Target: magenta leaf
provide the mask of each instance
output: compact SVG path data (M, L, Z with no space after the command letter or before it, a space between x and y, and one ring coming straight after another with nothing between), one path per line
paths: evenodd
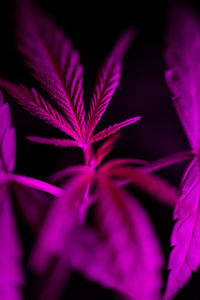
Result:
M85 165L74 165L76 166L71 166L58 171L55 173L49 176L48 180L51 182L55 182L59 181L63 179L66 179L67 176L74 176L78 174L83 174L91 169L89 167Z
M52 258L52 257L59 256L62 251L65 242L68 234L73 227L77 226L80 222L80 209L85 197L85 192L87 191L88 183L90 182L93 172L88 170L84 174L78 175L67 183L63 190L63 193L56 199L51 208L48 214L41 231L38 237L38 239L34 248L30 263L32 267L40 273L45 271Z
M199 190L200 176L198 151L199 152L200 123L199 112L199 80L198 80L200 69L199 59L200 47L200 22L190 9L183 6L177 6L171 15L170 24L167 34L167 40L168 46L165 56L169 69L166 73L166 77L168 85L173 94L173 101L177 112L188 138L194 154L197 155L190 164L186 171L181 183L181 194L174 211L174 217L176 221L172 234L171 241L173 248L170 255L169 262L169 266L170 271L164 298L165 300L172 299L184 285L188 282L192 275L192 271L196 271L200 265L200 246L199 223L200 225L199 212L200 197Z
M38 143L44 144L57 146L64 147L80 147L80 143L79 143L76 141L68 139L63 139L49 138L33 136L28 136L27 139L33 142Z
M0 172L11 172L13 171L15 166L16 148L16 142L15 131L13 127L11 127L11 116L9 108L7 103L3 105L3 96L1 92L0 93L0 124L1 122L0 131Z
M118 40L112 52L103 65L98 74L97 79L90 106L87 118L86 129L86 133L88 141L96 126L101 118L107 107L116 89L119 84L121 73L122 61L128 48L132 41L135 35L135 31L131 29L125 31Z
M199 163L197 159L194 159L188 167L185 173L184 180L182 183L182 193L174 212L174 219L177 221L173 229L171 240L171 245L174 247L170 255L169 266L170 271L166 290L164 299L172 299L177 294L178 290L186 284L192 275L192 271L196 271L200 265L200 235L199 231L200 221L199 212L200 190L200 176Z
M121 134L117 133L112 135L100 146L99 147L96 152L95 158L97 166L98 165L99 165L104 158L106 156L112 151L116 142L120 137L120 135Z
M71 269L69 265L69 258L68 251L65 250L67 249L63 249L63 255L60 255L59 259L57 259L57 260L48 276L42 285L37 296L36 297L37 300L42 300L46 299L51 300L55 300L62 299L62 294L63 294L66 287L68 278L70 275Z
M21 175L15 174L9 174L7 177L10 182L14 182L37 190L45 192L53 196L59 197L61 195L62 191L61 189L55 186L37 179Z
M112 163L110 168L104 168L104 165L101 169L101 173L102 172L114 179L122 180L120 181L125 182L126 180L127 184L131 184L136 187L147 193L160 201L162 203L174 207L178 200L178 196L175 187L168 183L167 181L156 175L143 172L142 168L127 166L119 166L113 167Z
M171 15L169 26L166 38L168 46L165 55L166 61L168 66L168 70L166 73L166 80L170 89L173 94L173 103L187 135L193 150L197 150L199 143L199 136L200 132L199 123L199 79L198 81L200 67L199 62L200 41L199 37L200 27L200 23L196 16L192 13L188 7L180 6L176 7Z
M113 125L111 125L107 128L103 130L92 136L91 135L90 142L91 143L93 143L101 140L115 133L121 129L122 128L129 125L134 123L140 120L141 117L137 116L139 117L134 117L126 120L120 123L117 123Z
M8 183L5 181L0 183L0 267L0 298L8 300L22 300L22 294L20 289L24 283L24 276L22 266L22 251L18 237L17 226L15 222L15 218L12 207L10 193ZM7 181L7 176L14 170L16 153L16 139L14 127L11 127L11 116L8 104L4 104L2 93L0 91L0 175L4 176Z
M34 77L40 83L42 87L56 102L60 107L78 135L81 141L83 142L85 137L85 115L83 99L82 80L83 82L83 72L78 53L73 47L72 43L55 23L38 9L26 1L19 1L16 17L17 19L17 29L18 45L20 50L25 57L27 66L31 69Z
M0 273L0 295L1 299L10 300L22 300L22 294L20 289L24 284L24 276L22 266L22 251L16 227L17 227L12 207L11 202L9 191L7 185L1 185L0 190L0 246L0 266L1 264Z
M170 166L184 161L191 160L194 156L195 154L192 152L194 151L186 151L184 152L176 153L154 161L145 163L143 167L142 165L142 170L145 172L153 172Z
M17 205L17 210L20 215L20 216L26 224L27 228L29 228L34 234L38 232L42 225L47 212L48 212L49 207L51 207L53 199L48 193L42 193L42 192L23 185L15 182L13 182L12 185L12 189L14 193L14 199Z
M111 250L108 246L107 243L100 238L100 234L93 229L90 228L85 225L74 230L70 233L71 244L68 250L68 253L64 252L62 254L63 258L67 256L69 257L71 267L81 273L88 278L100 284L105 287L114 289L119 291L120 287L119 284L119 280L115 273L113 274L112 270L114 261L112 261L111 256Z
M79 138L74 130L71 126L59 112L48 102L40 95L34 90L35 89L30 90L24 86L14 84L0 78L0 86L10 95L25 109L31 113L31 114L40 118L47 122L49 124L57 128L66 134L70 136L76 140L80 139Z
M98 252L93 254L93 262L91 255L88 262L82 263L83 270L96 280L107 286L114 288L126 294L132 299L160 299L161 279L161 270L163 262L161 250L153 228L149 219L143 208L139 205L138 201L123 189L120 189L104 176L98 175L99 185L99 198L96 204L96 212L95 221L99 234L105 246L101 246L101 250L100 257L98 257ZM103 263L108 265L99 265Z

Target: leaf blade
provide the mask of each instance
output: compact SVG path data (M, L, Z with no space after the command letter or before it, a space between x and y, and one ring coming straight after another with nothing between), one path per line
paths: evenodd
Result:
M129 166L125 166L121 165L116 167L111 165L110 169L108 163L105 171L103 167L102 170L103 172L112 178L118 177L121 180L127 180L128 184L132 184L133 186L137 187L143 191L154 197L162 203L169 206L174 207L178 200L178 196L176 188L168 183L167 181L158 176L154 174L150 174L143 172L142 168L137 168Z
M173 103L191 145L195 151L199 142L199 95L198 75L200 71L199 58L200 40L199 42L200 23L195 14L189 8L182 5L176 5L170 15L170 21L166 35L167 47L165 55L165 59L168 66L168 69L166 73L166 82L173 95Z
M116 289L126 294L132 299L160 299L161 280L160 275L161 268L163 261L158 242L153 229L146 213L136 200L126 191L117 187L106 177L102 175L98 177L99 181L99 194L101 199L97 203L95 220L100 234L106 244L106 249L110 256L108 259L109 265L106 270L111 270L111 277ZM140 281L144 283L142 290Z
M91 137L89 141L91 143L93 143L101 140L106 138L120 130L122 128L132 124L140 120L142 118L138 116L126 120L122 122L114 124L115 125L110 125L109 127L104 129L96 134L92 136Z
M23 299L20 289L24 284L24 275L22 267L22 249L19 240L18 234L16 228L15 218L8 189L8 186L4 185L0 187L0 222L1 226L0 237L0 261L1 265L0 274L1 281L0 282L0 292L2 299L6 299L21 300Z
M168 267L170 270L166 289L164 299L172 299L178 292L189 280L192 274L192 271L196 271L200 264L199 254L200 242L199 228L200 220L199 216L200 198L200 194L199 190L200 184L199 174L200 176L199 162L197 159L193 159L186 170L187 175L182 183L182 192L179 201L175 207L174 218L176 221L172 232L171 241L173 248L170 254L169 264Z
M87 118L86 126L87 134L87 139L89 139L93 132L97 124L101 118L107 107L119 83L121 74L122 61L129 46L135 36L135 31L131 28L127 29L120 37L117 42L113 50L99 71L93 95L91 101Z
M69 232L73 227L78 225L79 221L79 211L81 202L81 198L83 200L87 187L91 177L91 173L89 172L83 175L79 175L74 178L64 187L63 192L60 197L56 199L49 212L45 221L34 248L31 257L30 262L30 266L39 273L43 273L46 269L52 258L61 254Z
M59 112L48 102L39 94L38 94L36 90L32 89L30 90L24 86L11 83L3 79L0 79L0 86L12 97L18 102L22 107L33 115L43 120L54 127L57 128L66 134L70 136L76 140L79 140L79 137L71 126Z
M1 92L0 93L0 120L1 124L0 129L0 172L11 172L14 170L16 157L16 140L15 131L13 127L11 125L11 117L10 110L8 104L4 104L3 96Z
M60 28L36 6L29 3L20 1L16 12L18 45L19 49L25 57L26 64L32 71L33 77L39 82L41 86L56 102L60 107L67 118L74 128L80 139L84 140L85 128L85 115L83 99L83 88L82 90L83 72L78 53L74 48L70 40L68 39Z

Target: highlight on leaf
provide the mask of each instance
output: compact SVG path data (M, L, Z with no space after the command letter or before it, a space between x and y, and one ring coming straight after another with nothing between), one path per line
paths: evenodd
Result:
M165 300L173 299L180 289L191 279L192 271L196 271L200 265L200 259L199 254L200 250L199 221L199 206L200 202L199 187L200 178L199 165L199 154L198 156L200 130L199 123L199 84L198 80L200 68L200 58L199 54L200 48L200 22L196 15L189 8L182 5L176 5L170 16L170 23L166 34L167 48L165 55L166 62L169 68L166 73L166 78L169 88L173 95L173 102L177 113L180 119L191 146L193 154L193 158L186 170L180 185L181 194L174 210L174 218L176 222L173 229L171 239L171 244L173 248L170 254L168 269L170 269L166 289L164 296Z

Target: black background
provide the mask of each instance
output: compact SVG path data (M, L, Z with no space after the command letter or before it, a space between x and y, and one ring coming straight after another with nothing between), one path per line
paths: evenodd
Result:
M38 1L45 11L52 15L72 40L75 46L79 50L81 61L84 67L84 83L86 108L89 102L98 67L109 52L118 36L127 26L134 25L138 28L138 36L125 57L121 82L98 128L121 121L132 116L139 115L143 117L138 123L123 129L123 136L107 159L118 157L131 157L152 160L174 153L189 149L188 143L170 100L171 95L166 85L164 77L165 65L163 57L164 45L164 32L167 20L168 9L174 3L167 1L121 1L117 2L105 1L82 2L74 1ZM17 136L17 155L16 172L45 180L51 173L68 165L82 163L82 157L79 150L54 148L50 146L34 144L26 140L25 136L30 135L52 137L62 137L61 133L28 114L12 101L8 94L5 99L10 103ZM0 34L1 38L0 57L0 75L14 81L25 83L29 86L37 86L24 66L23 61L15 46L15 42L12 27L13 2L9 0L1 4L0 15ZM162 206L150 198L140 195L141 201L148 211L154 224L163 248L167 263L169 253L170 233L173 225L172 218L172 211L168 208ZM74 273L71 277L63 299L73 300L78 299L115 299L112 291L105 290L99 286L87 281L79 275ZM179 300L188 299L200 299L199 285L200 280L198 271L175 299ZM182 163L159 172L173 184L178 185L186 163ZM194 1L188 2L199 14L199 5ZM22 228L24 239L32 239ZM26 298L31 300L31 294L27 287ZM168 271L164 271L165 280Z

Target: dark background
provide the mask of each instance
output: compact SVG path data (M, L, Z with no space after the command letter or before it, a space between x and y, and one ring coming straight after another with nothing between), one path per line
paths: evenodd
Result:
M168 9L174 1L118 1L112 2L94 1L89 3L82 0L81 4L77 1L49 1L42 0L38 1L45 11L54 17L59 25L65 30L67 35L73 40L75 47L79 50L81 61L84 67L84 86L86 107L89 103L98 67L109 52L116 39L123 29L134 24L138 29L138 36L125 57L121 82L101 122L99 129L107 125L121 121L132 116L141 115L142 119L138 123L124 129L122 138L117 144L115 150L106 158L123 157L138 158L152 160L189 149L188 143L170 100L171 95L166 85L164 77L165 65L163 58L164 45L164 31L167 19ZM63 137L56 129L31 116L14 103L7 94L5 99L10 103L17 136L17 157L16 172L45 180L52 173L68 165L82 163L82 157L79 150L54 148L50 146L34 144L26 140L26 135L31 135L51 137ZM29 86L36 86L30 74L24 66L22 58L16 49L12 26L13 2L9 0L1 3L0 16L0 34L1 38L0 57L0 75L14 81L25 83ZM141 201L148 211L157 231L167 261L169 252L170 235L173 224L171 210L140 194ZM79 275L74 273L71 277L63 299L73 300L78 299L115 299L112 291L105 290L99 286L87 281ZM188 299L200 299L199 285L200 281L200 275L198 271L175 299L179 300ZM158 172L174 184L178 185L182 174L187 164L183 163ZM193 0L188 3L199 13L199 5ZM22 229L25 241L33 238ZM27 300L31 298L28 286L25 292ZM165 279L168 271L164 271Z

